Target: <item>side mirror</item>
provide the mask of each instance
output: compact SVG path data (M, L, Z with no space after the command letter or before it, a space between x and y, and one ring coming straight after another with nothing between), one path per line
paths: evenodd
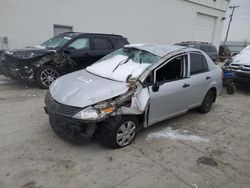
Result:
M235 56L239 53L233 53L232 56Z
M152 91L155 92L159 91L160 85L160 84L156 82L152 87Z

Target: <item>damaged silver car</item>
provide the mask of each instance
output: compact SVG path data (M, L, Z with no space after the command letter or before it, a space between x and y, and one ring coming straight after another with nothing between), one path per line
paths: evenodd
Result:
M222 88L222 71L205 53L197 49L173 45L143 44L137 44L133 45L128 45L111 53L85 69L61 77L52 84L45 98L45 110L49 117L50 123L53 129L57 134L65 139L75 143L81 143L93 137L97 137L103 144L112 148L119 148L129 145L135 138L136 134L140 129L148 127L158 122L177 116L186 112L191 109L198 108L200 112L205 113L209 112L211 108Z

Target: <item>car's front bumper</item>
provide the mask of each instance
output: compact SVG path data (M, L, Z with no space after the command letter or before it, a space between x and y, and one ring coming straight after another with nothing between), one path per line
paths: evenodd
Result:
M238 81L248 81L246 82L250 81L250 71L238 70L232 70L232 71L235 75L235 80Z
M45 100L45 105L44 109L45 111L49 116L50 123L52 128L59 136L64 135L63 137L70 141L77 139L77 134L80 140L81 138L81 142L89 140L93 135L95 131L96 127L96 123L92 123L84 122L80 120L72 118L75 114L82 110L82 108L69 106L61 104L56 101L51 97L49 91L46 95Z

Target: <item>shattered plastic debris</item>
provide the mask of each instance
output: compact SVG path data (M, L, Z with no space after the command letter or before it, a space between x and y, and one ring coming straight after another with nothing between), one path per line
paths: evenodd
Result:
M152 133L147 136L146 140L148 140L156 138L167 138L173 140L181 140L197 142L209 142L209 139L200 137L195 135L188 134L188 131L179 130L179 129L174 130L170 127L167 128L157 132Z

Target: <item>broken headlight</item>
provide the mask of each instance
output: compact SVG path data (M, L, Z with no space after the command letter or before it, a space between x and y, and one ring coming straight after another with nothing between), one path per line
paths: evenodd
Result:
M108 115L115 111L115 107L111 104L106 102L95 105L96 106L90 107L89 107L79 112L73 116L73 118L82 120L93 121L100 120L107 116Z

